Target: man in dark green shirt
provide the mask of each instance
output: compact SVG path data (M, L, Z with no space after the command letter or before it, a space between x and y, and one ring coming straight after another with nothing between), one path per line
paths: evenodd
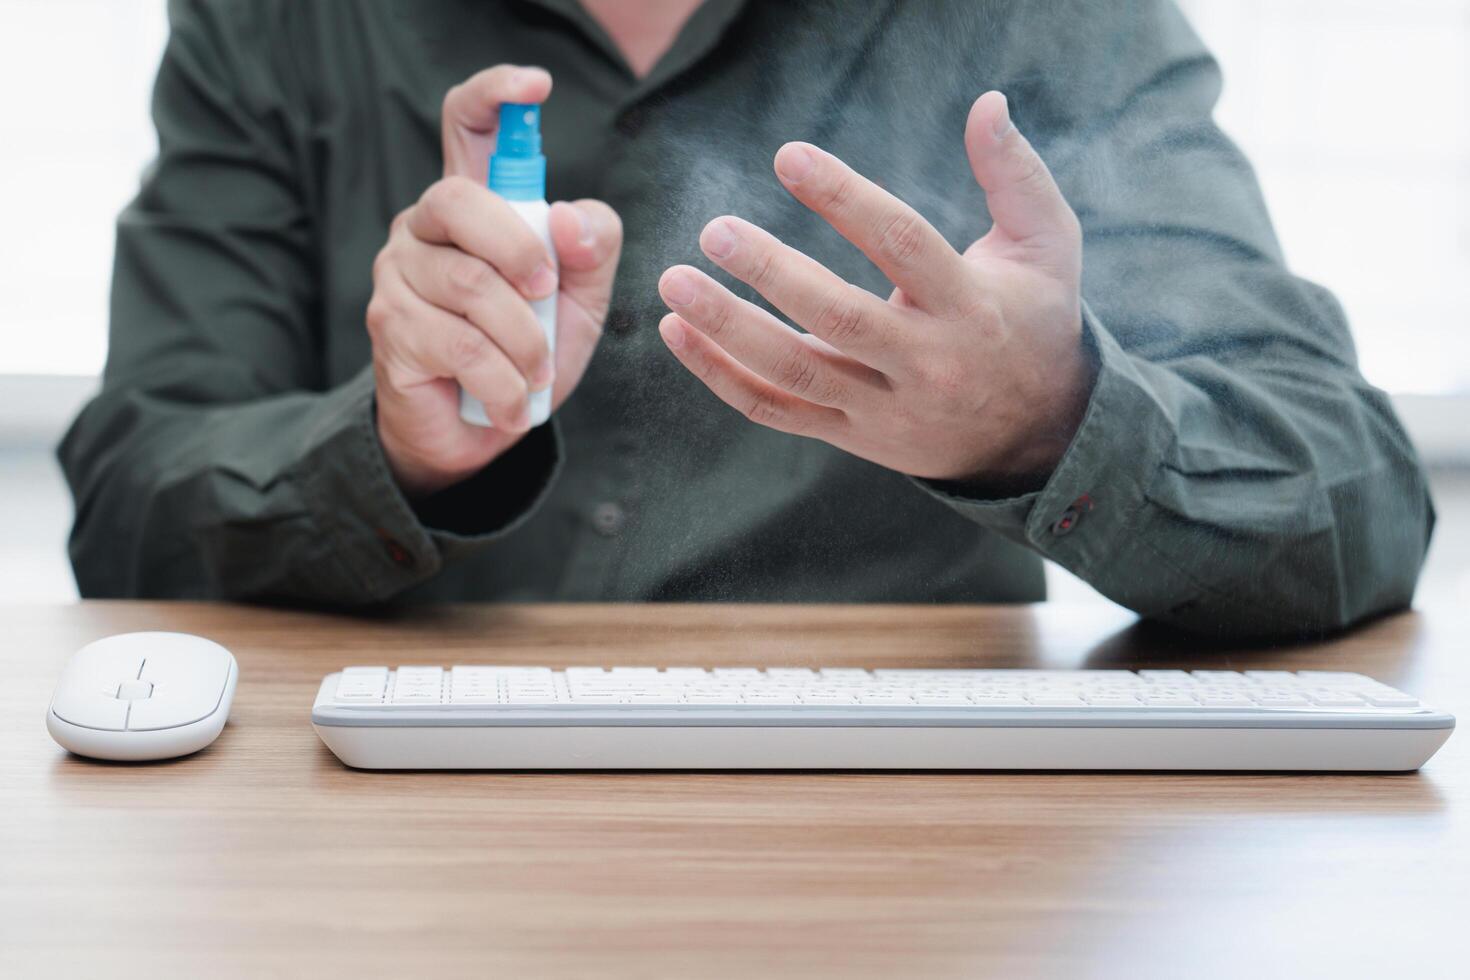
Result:
M1434 520L1422 471L1385 397L1361 379L1341 312L1326 292L1287 273L1248 166L1209 118L1220 84L1214 64L1171 3L704 0L657 45L592 0L172 3L172 34L153 97L160 155L119 224L109 359L102 391L71 428L60 454L78 503L71 553L84 595L217 596L357 605L400 599L1023 601L1043 598L1041 554L1145 616L1216 634L1289 635L1334 628L1408 603ZM499 101L542 101L549 192L558 275L535 238L482 183ZM525 303L556 290L561 329L552 365ZM524 397L554 377L554 423L526 431ZM457 382L487 403L494 430L461 424L454 406Z

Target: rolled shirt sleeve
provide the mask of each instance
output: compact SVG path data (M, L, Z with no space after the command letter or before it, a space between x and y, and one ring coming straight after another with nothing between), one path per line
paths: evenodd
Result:
M1129 355L1084 304L1084 342L1094 348L1099 368L1087 411L1071 445L1041 490L1016 497L989 500L951 482L914 481L968 519L1033 549L1086 581L1111 599L1147 617L1209 634L1266 638L1329 631L1410 602L1434 517L1412 450L1383 399L1364 385L1340 384L1331 403L1315 400L1353 430L1383 438L1355 447L1299 441L1291 454L1273 450L1264 432L1254 441L1241 433L1228 403L1253 398L1252 412L1272 413L1284 429L1300 432L1307 428L1292 418L1306 408L1222 367L1210 372L1219 386L1215 395L1166 368Z

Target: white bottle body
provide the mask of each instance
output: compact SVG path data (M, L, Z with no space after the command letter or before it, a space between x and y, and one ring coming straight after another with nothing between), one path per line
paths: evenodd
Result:
M555 266L556 256L549 229L549 204L544 200L507 200L510 207L526 222L542 241ZM556 316L557 293L531 303L532 310L541 326L554 362L557 329ZM460 416L465 422L482 427L493 427L480 402L462 388L460 392ZM552 405L551 400L552 391L549 387L529 395L530 411L530 424L534 427L545 423L550 417Z

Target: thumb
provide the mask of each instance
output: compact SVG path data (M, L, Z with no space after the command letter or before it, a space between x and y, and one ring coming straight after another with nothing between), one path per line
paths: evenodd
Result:
M552 84L551 75L543 69L502 64L479 72L447 91L442 107L441 124L444 176L465 176L483 186L486 182L489 156L494 150L500 103L542 103L549 96Z
M557 202L552 206L548 220L559 267L560 290L589 316L599 329L607 316L623 239L622 223L616 211L604 202L584 198L573 203Z
M1071 243L1081 238L1077 218L1063 197L1045 163L1011 121L1006 97L996 90L981 95L972 106L966 125L965 144L974 176L986 193L987 203L996 228L1013 241L1038 244Z

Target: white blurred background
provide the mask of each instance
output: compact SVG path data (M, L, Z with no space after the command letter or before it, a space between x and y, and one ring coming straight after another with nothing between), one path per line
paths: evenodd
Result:
M1182 5L1224 66L1227 87L1216 117L1255 162L1291 267L1336 292L1348 311L1366 377L1393 394L1420 448L1434 465L1442 522L1425 590L1448 590L1470 600L1470 481L1456 469L1470 458L1470 128L1470 0L1183 0ZM0 115L6 136L0 158L0 187L7 194L5 232L0 238L0 554L0 600L63 599L76 596L63 548L71 507L49 452L103 364L113 217L131 196L155 146L147 111L151 80L167 34L163 0L0 0ZM1091 597L1086 586L1053 569L1054 592L1065 599Z

